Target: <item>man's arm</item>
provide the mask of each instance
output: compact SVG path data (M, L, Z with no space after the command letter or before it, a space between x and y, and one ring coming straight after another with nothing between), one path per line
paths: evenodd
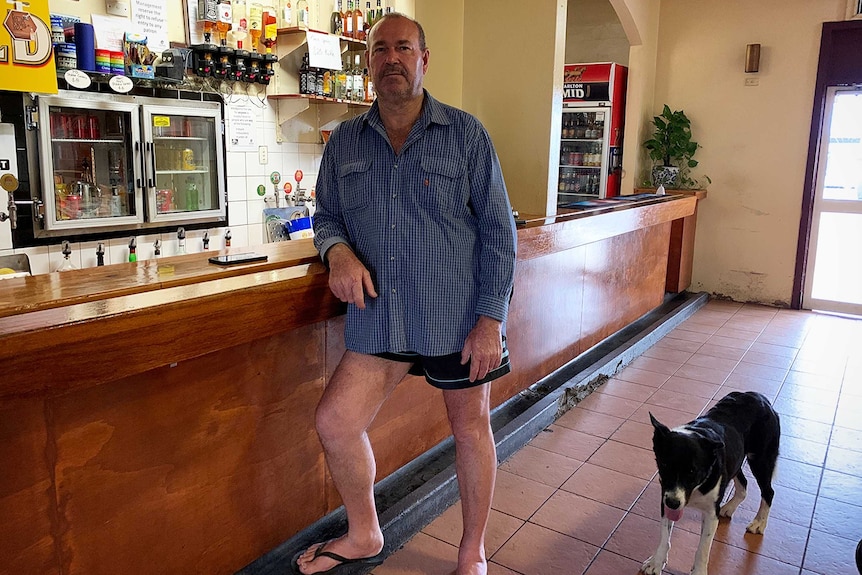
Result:
M360 309L365 309L365 294L373 298L378 297L369 272L346 243L336 243L323 254L329 266L329 286L334 295L340 300L349 304L354 304Z

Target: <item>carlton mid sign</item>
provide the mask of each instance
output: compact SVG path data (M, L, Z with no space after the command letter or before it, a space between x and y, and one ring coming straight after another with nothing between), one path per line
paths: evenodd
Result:
M568 102L601 102L610 100L611 63L598 63L594 64L570 64L564 66L563 101Z
M25 91L44 93L57 93L57 84L50 28L46 22L50 20L47 0L32 0L28 3L15 1L14 7L6 10L0 30L0 90Z

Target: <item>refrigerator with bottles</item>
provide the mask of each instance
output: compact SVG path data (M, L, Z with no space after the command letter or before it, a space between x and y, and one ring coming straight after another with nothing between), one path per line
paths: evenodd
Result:
M618 196L620 189L622 158L622 147L627 68L616 63L565 64L563 91L563 103L557 205L564 208L585 200Z

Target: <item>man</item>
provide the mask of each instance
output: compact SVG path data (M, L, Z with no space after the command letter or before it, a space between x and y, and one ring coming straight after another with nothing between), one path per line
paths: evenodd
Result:
M378 97L368 113L341 124L332 134L323 156L317 186L318 207L315 216L315 243L330 270L330 289L348 308L345 332L346 352L325 390L316 412L316 426L334 482L343 500L350 528L344 537L310 547L295 558L298 573L343 573L382 562L383 537L374 503L375 462L366 431L383 403L406 374L417 372L442 391L456 446L456 465L464 522L456 573L462 575L487 574L484 539L493 493L497 461L490 421L490 381L510 371L504 343L504 327L513 280L515 253L515 228L497 156L486 131L473 116L435 101L422 87L429 57L422 26L402 14L390 14L374 25L369 35L366 59Z

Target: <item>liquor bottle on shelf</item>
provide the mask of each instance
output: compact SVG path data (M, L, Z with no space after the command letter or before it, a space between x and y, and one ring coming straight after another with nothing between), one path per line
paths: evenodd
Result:
M352 70L353 78L354 96L353 100L359 102L364 101L364 85L362 72L362 68L360 65L360 56L357 52L354 57L354 65Z
M366 6L364 22L363 31L363 39L367 39L368 33L373 25L375 21L374 12L372 9L370 1L366 1Z
M330 18L330 32L337 35L342 35L342 26L343 24L341 6L341 0L336 0L333 11Z
M354 37L353 14L353 5L352 0L347 0L346 4L346 8L343 14L343 24L344 36L352 38Z
M263 32L262 15L263 11L261 3L256 2L251 2L247 5L248 13L248 26L251 46L249 47L253 51L259 51L259 41Z
M377 0L376 5L375 16L374 23L376 23L379 19L383 17L384 13L381 3L381 0Z
M345 88L344 99L349 100L354 100L354 77L350 65L349 54L342 64L342 73L345 78Z
M325 70L323 74L323 97L333 97L332 88L332 72L329 70Z
M245 40L248 35L248 24L247 17L246 0L232 0L232 17L231 34L234 43L234 47L238 49L243 49L243 45Z
M349 99L349 93L348 91L350 87L348 84L348 79L352 80L352 75L348 76L347 71L347 66L343 62L342 69L337 72L339 87L340 85L340 94L339 99Z
M216 23L216 27L219 37L219 43L222 47L227 45L227 34L229 30L231 30L233 20L232 13L232 6L230 0L220 0L218 7L218 22Z
M293 8L291 0L280 0L279 19L279 28L291 28L294 24Z
M310 24L310 18L309 5L307 0L298 0L296 7L296 16L297 26L302 27L308 28Z
M299 90L301 94L310 94L309 85L309 54L306 52L303 56L299 73Z
M359 0L355 0L355 8L352 13L354 37L358 40L365 40L364 21L364 17L359 5Z

